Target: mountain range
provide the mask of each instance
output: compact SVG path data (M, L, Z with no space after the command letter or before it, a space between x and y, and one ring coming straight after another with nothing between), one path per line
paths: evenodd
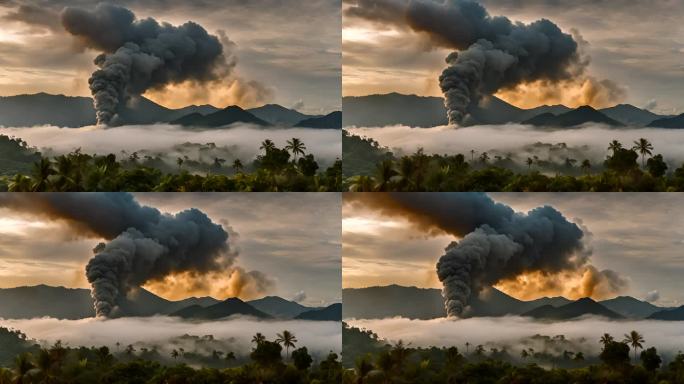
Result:
M268 104L260 107L245 110L237 106L230 106L222 109L209 105L192 105L177 109L166 108L144 97L136 97L128 101L118 112L118 120L123 124L175 123L185 126L206 127L210 128L230 125L237 122L249 123L264 126L274 125L287 127L302 126L313 128L328 128L337 129L341 128L341 120L336 126L336 120L329 118L334 112L327 116L309 115L274 104ZM39 125L51 125L74 128L96 124L96 119L92 99L88 97L76 97L43 93L0 97L0 126L15 127L27 127Z
M244 315L264 319L272 317L261 311L246 303L238 298L230 298L212 305L205 306L194 304L181 309L170 314L173 317L180 317L185 319L204 320L214 320L228 317L234 315Z
M627 104L620 104L612 107L597 110L588 106L583 106L573 109L563 105L544 105L529 109L518 108L494 96L489 96L482 99L479 104L469 110L470 114L462 124L466 125L518 123L559 127L566 127L580 125L589 122L597 122L615 126L643 126L669 128L684 128L684 114L675 117L659 115L647 110ZM363 96L343 97L343 126L363 126L367 127L395 125L404 125L425 128L448 124L444 102L441 97L430 97L391 93Z
M609 309L590 298L582 298L578 300L558 307L549 304L543 305L520 315L524 317L530 317L538 319L555 320L565 320L579 317L587 315L591 315L605 317L611 319L624 319L625 317Z
M302 313L296 316L295 319L302 320L329 321L341 320L342 316L342 310L343 304L337 303L324 308L311 310Z
M334 310L334 304L324 308L307 306L275 296L270 296L246 302L236 298L231 298L221 301L211 297L193 297L176 301L171 301L160 297L144 289L140 288L128 294L126 298L118 303L116 316L125 317L135 316L142 317L157 315L168 315L190 319L216 319L238 314L262 318L291 319L308 312L328 310L331 306ZM25 319L23 318L50 317L62 319L81 319L95 316L92 298L88 289L56 287L44 285L0 289L0 318ZM341 315L329 320L341 320Z
M530 119L522 121L522 124L551 127L571 127L590 122L604 124L611 126L622 126L626 125L614 119L613 119L589 106L581 106L581 107L557 115L549 112L542 113Z
M469 307L462 316L467 317L518 315L544 319L568 319L586 315L596 315L616 319L626 318L637 319L649 318L674 309L661 307L627 296L623 296L597 302L589 298L585 298L573 301L563 297L546 297L528 301L516 299L494 288L488 288L476 298L470 300ZM444 304L440 289L409 287L394 285L363 288L343 288L343 318L383 318L399 316L414 319L431 319L445 317ZM681 308L681 320L684 320L684 307Z

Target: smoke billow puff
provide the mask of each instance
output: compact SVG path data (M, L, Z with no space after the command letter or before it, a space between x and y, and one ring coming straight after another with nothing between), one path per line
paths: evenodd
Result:
M61 20L64 27L69 33L78 37L84 46L104 52L95 58L95 64L100 68L94 72L89 80L90 87L94 100L98 123L108 124L116 123L117 109L132 95L139 95L150 89L158 88L168 84L175 84L187 81L202 83L220 78L232 70L233 65L226 60L219 37L211 35L201 26L190 21L180 26L175 26L148 18L138 20L130 10L116 5L100 3L91 11L73 7L66 7L61 14Z
M360 196L348 196L350 201L358 201L379 210L384 214L406 217L425 233L447 233L462 238L449 244L436 266L438 278L442 283L446 310L449 316L459 316L466 310L471 297L476 296L485 288L504 280L509 280L526 273L539 273L551 275L566 271L592 272L591 278L582 280L583 291L590 292L597 285L613 287L618 290L624 287L625 281L612 270L599 271L589 264L590 251L584 244L584 233L581 227L567 220L559 211L549 206L538 207L526 213L515 212L511 207L495 202L484 193L445 193L437 195L428 193L390 194L364 194Z
M433 45L456 50L445 59L448 65L439 78L440 87L444 94L450 123L457 124L467 119L469 109L477 105L483 96L493 94L501 90L512 89L521 84L539 82L555 84L574 79L582 74L589 61L582 54L579 44L572 35L565 33L553 22L543 19L527 24L512 21L504 16L491 17L483 6L473 0L446 0L441 2L432 0L359 0L347 10L347 14L383 23L407 25L414 31L427 34ZM593 81L592 85L601 86L601 82Z
M86 265L86 276L91 285L95 308L97 316L111 316L130 291L146 283L161 280L170 275L188 273L200 275L212 273L231 273L237 254L229 248L229 235L221 225L215 223L204 213L197 209L189 209L173 215L165 214L154 208L140 205L130 193L103 193L49 194L5 194L0 196L0 206L67 222L74 229L83 235L102 238L109 241L97 245L93 250L95 254ZM251 284L250 279L268 279L262 274L251 274L243 278L242 283Z

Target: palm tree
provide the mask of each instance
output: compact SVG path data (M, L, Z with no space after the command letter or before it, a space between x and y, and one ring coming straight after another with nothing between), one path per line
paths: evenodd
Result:
M349 189L350 192L373 192L374 181L372 177L363 175L358 175L350 178L349 180L350 184Z
M173 349L171 353L171 357L175 360L178 358L179 354L179 352L175 349Z
M634 141L634 146L631 148L639 153L640 153L642 160L642 168L644 168L645 155L650 155L652 154L653 146L648 140L644 138L640 138L638 141Z
M236 173L240 173L242 172L244 168L243 164L240 159L235 159L232 166Z
M31 190L31 178L20 174L16 174L10 181L8 185L8 191L13 192L26 192Z
M622 149L622 145L619 141L615 140L609 143L608 151L609 150L610 150L615 154L618 150Z
M471 162L475 161L474 160L474 156L476 152L474 149L472 149L470 150L471 158Z
M46 191L47 187L49 183L49 177L54 174L50 160L46 158L41 158L38 162L34 164L32 172L32 176L33 182L31 187L32 191Z
M357 380L356 379L357 384L362 384L367 375L373 370L373 366L366 355L356 360L355 369Z
M534 164L534 160L532 158L528 157L526 161L527 167L528 165L528 170L532 168L530 167Z
M221 169L222 165L222 164L226 162L226 160L221 158L215 157L213 163L213 167L218 170L219 169Z
M604 348L610 343L614 341L614 337L607 333L604 333L600 340L600 343L603 344Z
M375 190L383 192L388 190L393 178L396 174L393 163L391 159L385 159L377 165L376 172L377 175L375 179L376 183Z
M376 358L375 366L383 373L386 381L389 382L392 375L395 364L394 360L389 351L382 351Z
M289 349L290 347L294 348L297 341L297 340L294 334L287 330L284 330L281 334L277 334L276 342L286 347L286 356L289 357Z
M54 377L52 370L54 363L49 351L45 349L41 349L35 361L35 366L40 371L40 375L43 383L50 383Z
M256 333L253 337L251 342L254 343L258 345L266 341L266 337L261 333Z
M297 156L300 155L304 156L306 148L306 147L302 141L300 139L296 138L292 138L291 140L288 140L285 149L290 151L293 155L295 161L297 160Z
M178 170L180 171L184 161L184 159L180 157L178 157L176 161L176 162L178 166Z
M480 156L480 160L483 164L487 164L487 163L490 158L487 152L483 152Z
M624 338L623 342L629 344L633 349L634 347L634 357L636 363L637 357L637 349L642 348L643 348L643 344L644 340L643 336L636 331L634 330L627 334L624 335L625 339Z
M399 340L394 346L391 351L391 353L397 366L401 369L406 365L406 362L411 352L405 345L403 341Z
M588 159L584 159L581 164L581 168L587 175L591 169L591 164L589 160Z
M395 170L397 174L398 178L397 182L399 190L405 190L411 187L414 170L414 163L411 157L402 157L399 161L399 163Z
M467 342L465 343L466 349L466 354L470 353L469 352L469 348L471 344L472 343Z
M14 361L14 379L16 384L24 384L29 382L29 380L24 381L29 371L34 368L34 364L31 361L29 353L24 353L17 356Z
M268 139L267 139L263 141L259 149L262 150L267 153L275 149L275 145L272 140Z

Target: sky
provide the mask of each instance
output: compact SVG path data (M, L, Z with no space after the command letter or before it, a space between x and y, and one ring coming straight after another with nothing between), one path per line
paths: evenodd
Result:
M657 304L671 306L684 304L681 277L684 272L684 254L682 247L684 236L684 196L677 194L599 193L564 193L560 194L534 193L495 193L490 195L495 201L510 205L516 212L526 212L541 205L550 205L558 210L567 218L585 229L586 244L592 251L590 263L599 269L611 269L627 280L627 285L619 294L629 295L641 299L648 299ZM436 276L435 265L447 245L455 238L445 234L426 235L406 220L386 217L376 212L350 204L346 201L343 205L343 287L362 287L393 284L412 286L442 288Z
M148 92L146 96L168 107L180 107L190 104L212 103L220 107L235 104L245 107L253 107L272 102L308 113L325 113L340 109L341 67L341 36L340 0L293 0L285 2L277 0L206 0L189 2L180 0L120 0L110 2L130 8L138 18L150 17L176 25L191 21L197 22L212 34L220 36L225 50L230 49L237 59L236 75L230 81L208 90L193 88L187 85L169 88L164 92ZM90 0L0 0L0 21L3 26L0 36L0 96L42 92L86 96L90 95L87 81L94 68L93 60L99 53L79 47L72 36L68 35L60 24L59 13L65 6L76 6L91 9L99 2Z
M680 21L684 13L684 3L678 0L665 0L650 2L623 0L587 0L571 1L543 0L480 0L492 16L503 15L512 20L528 23L543 18L553 21L565 32L573 35L590 62L586 74L598 80L610 80L625 92L611 103L624 102L660 113L674 114L684 112L684 29ZM360 19L345 12L343 16L343 95L350 96L394 92L441 96L437 79L445 65L444 60L451 50L434 47L426 37L408 29ZM510 98L506 100L522 107L531 107L538 100ZM345 0L343 6L346 10L355 5L358 0ZM397 0L392 3L400 3L407 0ZM558 100L546 100L550 103Z
M182 193L142 193L133 195L142 204L152 206L166 213L174 213L193 207L205 212L214 222L221 224L230 235L232 249L238 251L236 265L247 271L260 271L273 281L273 285L261 295L277 295L287 299L298 298L303 304L322 305L340 301L340 266L341 198L339 194L317 193L240 193L220 194ZM83 271L91 256L93 247L103 240L80 237L62 221L49 221L7 208L0 208L0 288L42 284L58 286L90 288ZM171 297L157 290L156 293L170 299L180 299L185 297ZM192 295L207 295L212 292L196 292ZM249 300L256 297L242 297Z

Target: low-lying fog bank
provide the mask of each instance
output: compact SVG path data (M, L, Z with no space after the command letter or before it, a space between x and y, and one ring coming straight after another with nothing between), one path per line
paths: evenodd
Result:
M609 333L618 341L624 339L623 335L635 329L645 337L644 348L655 346L663 356L671 356L684 349L684 322L651 321L647 320L635 321L611 321L594 317L586 317L570 321L544 322L516 316L488 318L413 320L404 318L372 319L346 319L345 322L354 327L371 330L378 334L380 338L393 342L401 340L416 347L426 347L433 346L442 347L455 346L464 351L466 342L473 346L479 345L505 347L509 350L516 351L528 346L530 337L538 334L548 336L563 335L574 344L577 349L587 354L598 354L601 347L599 340L604 333Z
M568 154L580 161L586 158L597 164L603 161L608 153L607 146L613 140L619 140L625 148L631 148L635 140L646 138L654 145L654 154L662 154L666 161L679 165L684 161L684 130L649 128L613 128L598 124L588 124L575 128L560 129L542 128L518 124L488 125L458 128L451 126L442 126L431 128L414 128L406 126L372 127L360 127L346 128L350 133L371 138L379 142L381 146L401 150L398 155L411 153L422 147L427 153L452 155L461 153L470 161L470 151L475 149L477 157L483 152L488 152L492 158L494 154L511 154L514 160L523 161L528 157L541 154L534 151L532 144L537 143L553 144L564 143L573 150Z
M213 143L219 147L226 147L231 152L223 155L231 159L238 158L245 162L252 160L261 152L259 148L264 140L271 139L277 147L284 147L288 139L299 138L306 146L306 152L313 154L320 163L326 165L332 164L341 154L341 135L339 130L331 129L285 128L260 128L246 124L235 124L226 128L204 129L187 129L167 124L155 124L153 125L136 125L107 128L92 126L75 129L50 126L0 128L0 134L22 138L31 146L35 147L49 155L68 153L78 148L85 153L102 155L112 153L120 157L122 152L160 153L166 156L182 155L173 153L173 148L184 143L206 144Z
M326 356L330 351L341 352L341 326L340 322L289 320L285 321L257 320L252 318L238 317L217 321L191 322L164 316L159 317L104 319L93 318L78 320L61 320L53 318L44 318L24 320L0 320L0 326L17 329L23 332L30 338L43 343L51 344L58 340L70 346L108 346L112 351L130 345L150 348L155 347L166 355L173 349L181 347L189 351L202 346L208 348L234 352L238 356L248 355L253 346L250 339L259 331L269 340L275 340L276 334L288 329L297 337L296 347L306 346L312 356L319 358ZM197 343L193 339L182 335L198 336L213 335L213 340L209 343Z

